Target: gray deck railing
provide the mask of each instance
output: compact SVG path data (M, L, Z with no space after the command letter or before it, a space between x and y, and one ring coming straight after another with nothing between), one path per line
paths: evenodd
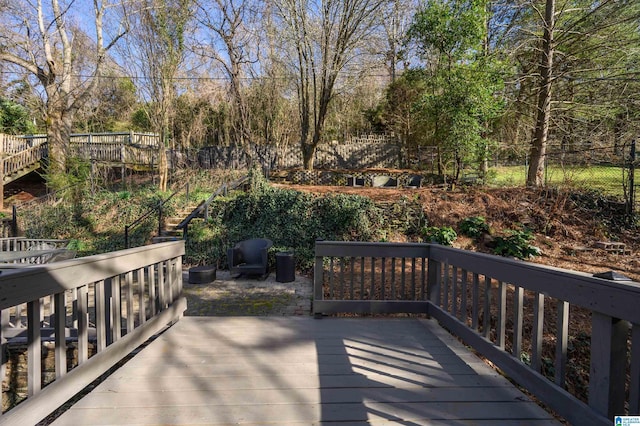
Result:
M317 242L314 282L314 314L346 312L365 313L424 313L436 319L447 329L492 362L507 375L573 424L611 424L614 415L639 415L640 408L640 284L629 281L612 281L577 272L548 267L511 259L428 244ZM583 401L576 390L568 387L569 370L579 371L580 366L588 374L582 374L588 399ZM569 343L574 341L576 346L585 340L589 341L586 359L569 351Z
M20 237L7 237L3 238L0 238L0 252L5 251L13 251L36 250L56 248L63 248L69 243L69 239L43 239Z
M179 318L186 308L186 302L182 295L182 257L184 253L184 243L180 241L159 244L3 272L0 276L0 305L2 324L0 335L2 342L2 364L0 378L8 380L6 350L12 338L24 339L28 348L27 359L27 397L15 407L0 415L0 423L10 425L36 424L151 337ZM46 372L42 360L44 340L50 342L54 355L55 372ZM15 338L12 324L17 321L26 321L27 329ZM15 307L27 303L26 317L17 318ZM67 363L68 350L78 352L72 366ZM20 375L13 364L11 376ZM3 400L8 396L3 385Z

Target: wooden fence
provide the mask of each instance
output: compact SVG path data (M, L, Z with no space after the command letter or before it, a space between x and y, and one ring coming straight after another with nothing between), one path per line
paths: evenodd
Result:
M139 133L131 131L132 132L100 133L92 133L72 134L69 141L71 145L76 144L104 144L127 145L140 145L157 147L159 142L159 137L157 134L145 133ZM18 138L28 142L31 146L45 144L47 141L47 135L40 134L38 135L27 135L21 136Z
M394 144L363 140L363 143L333 144L322 144L318 146L314 156L314 167L328 169L396 168L401 168L406 162L404 151L398 144ZM303 166L302 152L299 145L291 146L271 146L253 145L246 151L239 147L229 146L220 146L204 147L198 151L198 164L204 168L226 168L243 169L257 163L263 168L269 170L299 168Z
M314 312L317 317L324 313L350 312L361 313L423 313L431 316L562 416L574 424L610 425L614 415L638 415L640 410L640 312L637 307L640 300L640 284L629 281L615 281L505 258L428 244L317 242L314 284ZM574 373L581 372L584 389L570 387L567 380L570 367ZM574 349L582 344L587 353L569 353L569 341ZM589 397L580 399L583 393Z
M178 319L186 308L186 300L181 296L182 284L182 256L184 252L184 241L147 246L4 272L0 276L0 305L2 324L0 335L3 356L0 378L5 380L19 375L19 371L7 372L6 346L13 322L26 321L27 363L27 382L26 399L0 416L2 425L19 425L36 424L151 337ZM53 345L55 371L51 374L44 371L41 357L44 340L50 340ZM73 351L66 340L71 336L76 336L77 358L73 366L67 363L68 350ZM16 318L16 307L27 303L26 318ZM2 385L3 400L7 399L8 386ZM41 328L43 319L49 319L49 328Z

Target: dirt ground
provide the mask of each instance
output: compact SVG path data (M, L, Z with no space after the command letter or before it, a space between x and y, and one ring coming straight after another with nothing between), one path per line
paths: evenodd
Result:
M509 229L517 230L525 226L533 230L536 236L534 244L542 250L542 255L531 259L531 262L589 273L595 273L613 270L636 281L640 281L640 261L636 255L640 247L640 237L634 229L616 229L615 223L619 223L622 218L614 202L613 208L594 205L589 201L562 191L526 189L522 187L509 188L460 187L454 190L443 188L395 189L383 188L292 185L278 185L293 189L315 193L346 193L366 196L378 202L398 200L404 197L417 200L421 203L430 226L450 226L458 231L458 223L463 219L474 216L483 216L490 226L493 235L499 235ZM459 233L454 245L458 248L490 252L486 246L477 243ZM626 254L611 253L596 247L597 242L623 242L630 251Z

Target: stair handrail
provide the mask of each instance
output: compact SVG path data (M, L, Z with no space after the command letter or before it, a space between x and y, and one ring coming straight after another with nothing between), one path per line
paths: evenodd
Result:
M189 195L189 183L187 182L176 190L167 198L159 202L157 206L152 207L137 219L125 226L124 234L125 244L125 249L130 248L129 243L129 231L140 224L152 214L157 211L158 213L158 234L160 234L162 230L162 207L172 199L176 195L186 188L186 194L187 200Z
M204 218L208 220L208 209L210 205L216 197L227 192L227 191L235 189L247 181L250 176L246 175L228 184L225 182L210 196L196 207L192 212L175 227L177 229L183 229L183 236L186 240L188 226L193 219L200 216L204 211Z

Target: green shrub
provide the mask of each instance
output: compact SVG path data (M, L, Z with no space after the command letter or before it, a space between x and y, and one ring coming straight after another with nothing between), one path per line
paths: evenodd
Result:
M459 224L460 231L465 235L472 238L479 239L484 234L489 232L489 226L486 222L485 218L481 216L473 216L475 217L464 218Z
M506 236L497 236L494 241L495 243L494 254L507 257L514 257L520 259L527 259L531 257L540 255L541 251L539 248L530 244L534 237L530 231L526 230L521 231L509 230Z
M428 242L434 242L443 245L451 246L453 242L457 237L457 233L450 227L424 227L422 230L422 235L424 240Z
M294 251L298 268L305 270L313 266L314 248L316 239L332 240L356 240L360 241L377 240L382 227L382 216L379 210L369 198L354 195L336 194L318 196L289 189L274 188L268 185L257 184L253 186L251 191L244 193L236 193L226 198L217 198L210 208L211 215L207 226L213 229L215 244L220 247L215 250L225 258L226 249L241 240L257 237L268 238L274 242L274 247L285 247Z

